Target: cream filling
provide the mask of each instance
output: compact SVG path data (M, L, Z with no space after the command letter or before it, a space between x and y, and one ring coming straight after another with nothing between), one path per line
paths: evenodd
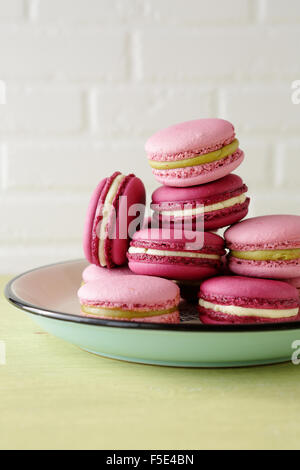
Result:
M172 211L160 211L161 214L165 216L182 217L193 216L200 215L204 213L220 210L231 207L237 204L241 204L245 202L247 197L245 193L238 196L210 205L204 206L206 205L199 204L199 207L188 209L184 209Z
M226 314L241 317L254 317L271 318L275 319L280 318L287 318L292 317L297 315L299 310L298 308L290 309L262 309L242 307L229 305L219 305L208 302L202 299L199 299L199 305L207 309Z
M193 258L212 259L220 259L220 255L209 254L190 252L174 251L170 251L151 249L140 247L130 247L128 252L130 253L128 254L144 254L157 256L161 256L184 257Z
M110 188L105 199L104 204L102 207L102 218L100 230L99 239L98 255L101 267L105 267L107 264L105 253L105 246L106 230L109 220L111 212L112 203L114 199L117 194L119 187L122 181L127 177L121 174L117 176L112 183Z

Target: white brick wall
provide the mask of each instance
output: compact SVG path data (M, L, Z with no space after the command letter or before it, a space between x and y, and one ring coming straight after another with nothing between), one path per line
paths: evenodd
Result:
M253 139L243 134L239 133L238 137L241 142L241 147L245 154L245 159L240 168L236 171L244 180L248 186L251 196L256 189L260 190L266 187L270 187L274 178L272 171L273 166L272 161L272 144L263 137L257 137Z
M19 197L18 193L10 197L6 196L1 199L0 206L1 216L3 220L0 227L0 239L1 243L32 243L64 241L65 242L74 242L78 240L78 235L81 231L82 222L82 218L85 212L85 206L87 202L87 198L74 194L71 196L59 196L52 193L51 198L46 193L38 196L34 194L27 196Z
M276 175L275 182L277 183L278 187L287 190L291 190L296 193L300 194L299 188L300 184L299 177L299 159L300 139L296 140L290 140L286 139L285 142L278 146L277 151L275 169L276 167Z
M299 24L300 20L300 2L297 0L288 0L288 3L281 0L261 0L262 7L261 5L262 18L268 22L277 24L282 23L288 23L286 24L294 23Z
M5 175L6 187L9 194L16 192L41 192L45 191L65 193L80 193L85 197L98 183L100 178L114 172L116 168L122 172L142 174L146 178L148 168L145 164L143 142L121 142L104 144L98 141L92 143L88 140L70 141L45 141L40 143L23 141L16 143L9 143L3 150L7 160ZM151 172L149 167L148 176L148 183L152 182Z
M152 133L154 128L166 127L171 124L175 124L181 120L196 119L199 115L199 108L204 115L210 117L214 115L213 96L212 90L209 88L193 87L162 87L142 86L138 84L133 84L126 86L105 88L98 91L96 98L97 113L96 117L97 123L96 129L103 138L125 138L129 140L140 137L146 138Z
M128 48L128 39L125 33L115 30L85 30L79 31L77 28L59 31L53 28L44 28L26 25L19 28L4 27L0 31L0 74L1 78L12 81L17 80L62 80L77 81L90 79L95 80L109 80L122 81L127 78Z
M173 123L199 117L220 116L233 121L247 158L238 172L248 185L252 198L251 215L279 212L300 213L300 105L291 104L291 82L300 79L299 47L300 39L300 0L116 0L0 0L0 79L7 82L7 105L0 105L0 271L12 273L44 263L82 256L81 239L86 207L91 192L100 179L118 169L124 172L134 172L145 180L149 194L157 185L148 167L143 148L145 139L158 129Z
M251 13L251 0L224 0L226 1L212 0L189 0L185 2L181 0L172 0L172 3L168 0L149 0L148 2L144 2L146 6L148 16L151 21L156 21L162 24L175 24L181 26L182 24L187 25L206 25L208 22L210 25L219 24L236 24L245 23L250 19Z
M299 27L280 29L269 29L265 26L255 26L245 27L200 28L182 31L177 28L152 28L140 34L141 47L141 60L144 81L158 81L163 80L170 82L182 80L186 82L207 80L222 84L224 80L229 81L266 79L270 80L287 79L300 73L300 65L297 59L298 54L297 45L299 38Z
M108 24L113 25L122 23L125 21L129 21L133 18L138 20L142 17L145 5L143 1L137 0L48 0L38 0L35 10L39 22L59 24L57 23L70 24L99 24L104 25Z
M65 87L52 87L40 88L35 86L31 87L12 89L8 86L6 96L7 104L1 107L0 122L0 132L18 134L29 133L34 136L41 133L46 134L80 133L84 125L84 99L83 95L80 91Z
M21 20L24 14L25 8L24 0L0 0L0 22L6 22L18 20Z
M294 133L296 134L300 132L300 108L292 103L291 96L290 82L287 81L284 85L273 85L247 86L231 87L220 93L220 113L223 117L238 123L239 128L245 131L264 135L273 131L275 135L279 133Z

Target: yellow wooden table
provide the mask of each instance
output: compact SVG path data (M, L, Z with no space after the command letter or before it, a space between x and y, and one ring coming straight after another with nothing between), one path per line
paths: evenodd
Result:
M300 367L291 364L243 369L206 370L202 369L179 369L130 364L93 356L40 331L31 320L20 311L9 305L1 293L0 306L0 340L6 343L6 365L0 365L0 449L7 449L233 449L300 449ZM10 277L1 277L1 292Z

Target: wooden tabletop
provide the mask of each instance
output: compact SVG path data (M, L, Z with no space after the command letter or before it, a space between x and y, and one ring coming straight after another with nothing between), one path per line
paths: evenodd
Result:
M274 366L234 369L185 369L138 365L101 358L82 351L42 331L21 311L8 304L1 293L0 303L0 340L6 344L6 365L0 365L0 449L251 449L300 449L300 367L288 363ZM9 277L0 277L1 292Z

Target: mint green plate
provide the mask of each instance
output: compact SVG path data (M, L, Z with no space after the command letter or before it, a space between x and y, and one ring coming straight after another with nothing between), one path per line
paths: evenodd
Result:
M269 364L290 361L294 350L292 346L293 342L300 339L300 322L291 322L280 324L218 326L202 325L197 318L197 309L193 306L182 303L181 310L182 322L178 325L164 325L145 323L122 322L110 320L92 319L81 316L77 296L77 291L81 283L81 274L86 265L84 260L65 262L39 268L25 273L12 280L6 287L5 294L8 300L23 310L44 330L87 351L104 357L147 364L183 367L233 367Z

